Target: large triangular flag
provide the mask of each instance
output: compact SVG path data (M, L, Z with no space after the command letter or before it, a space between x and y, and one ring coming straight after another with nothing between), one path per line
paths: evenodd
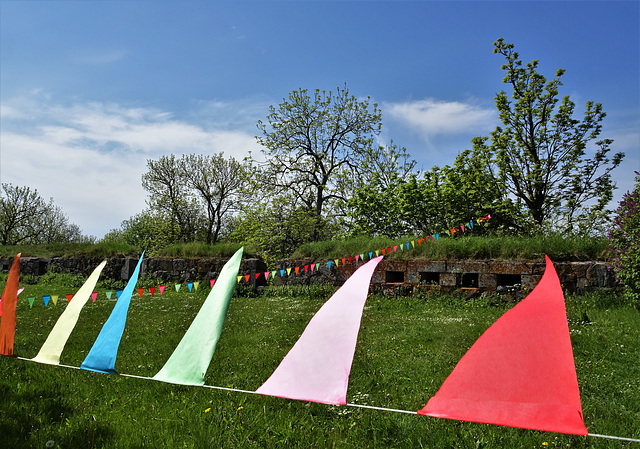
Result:
M2 312L2 317L0 321L0 355L12 356L14 346L16 322L16 311L18 292L19 277L20 271L20 260L21 252L13 260L4 290L2 296L2 302L1 306Z
M219 275L218 280L210 292L194 320L171 356L160 371L152 379L178 384L189 385L203 385L205 375L221 333L235 285L236 276L239 270L243 249L241 247L224 266Z
M372 275L382 257L378 257L361 266L321 308L312 318L301 336L271 376L255 393L259 394L331 404L346 404L346 392L364 305L366 300Z
M37 355L31 360L42 363L57 365L65 345L78 320L81 311L90 297L102 271L106 265L107 261L105 260L98 265L73 297L73 298L60 316Z
M84 361L81 365L82 369L99 372L117 374L115 370L115 363L119 346L124 330L126 323L127 313L138 278L142 261L144 256L144 250L130 279L122 292L109 317L103 326L97 338Z
M431 416L546 431L583 435L588 435L584 423L562 289L556 272L550 259L546 256L546 270L540 282L524 300L507 312L486 331L463 357L438 391L418 413Z

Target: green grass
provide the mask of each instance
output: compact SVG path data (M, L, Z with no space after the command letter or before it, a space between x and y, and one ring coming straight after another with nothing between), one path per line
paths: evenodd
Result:
M390 258L405 259L418 257L434 260L461 259L495 259L520 260L541 259L545 254L557 261L606 260L609 255L607 238L594 237L590 238L564 237L560 235L529 237L497 236L474 236L470 230L469 235L451 237L443 236L436 242L418 243L418 236L411 236L401 239L394 240L382 237L370 238L360 237L349 239L304 244L293 254L292 258L310 257L316 259L330 259L377 250L398 245L398 250L392 253ZM400 246L412 241L413 245L406 251L400 251Z
M0 356L0 440L5 448L43 448L50 439L58 448L201 448L205 447L398 448L497 448L574 447L605 448L634 447L619 442L347 407L340 407L196 387L182 386L40 364ZM468 348L498 318L512 306L490 297L465 302L454 295L442 296L423 293L407 297L370 296L365 307L347 395L347 402L412 411L419 410L436 391ZM640 438L640 311L619 305L617 296L600 293L567 297L567 310L586 425L591 433ZM254 391L266 380L300 335L309 320L332 293L330 286L271 288L261 295L233 297L221 338L205 378L206 384ZM202 286L195 293L168 287L163 296L151 298L148 289L141 299L134 295L115 368L124 373L152 377L164 364L191 322L210 289ZM15 353L21 357L34 357L64 308L67 286L58 283L27 285L18 302ZM115 303L106 300L104 285L99 286L99 299L86 305L62 355L61 363L79 367ZM60 294L58 305L44 308L41 295ZM39 297L31 310L26 299L29 295Z
M417 243L418 236L409 236L405 238L394 240L383 237L358 237L303 244L291 255L292 259L306 258L321 259L333 259L378 250L396 245L401 246L413 240L414 244L409 251L398 251L391 254L390 258L405 258L419 257L434 260L459 259L506 259L510 260L539 259L546 254L556 261L607 260L609 256L608 239L600 237L565 237L560 234L532 237L494 236L477 236L471 232L452 238L443 235L437 242ZM141 254L141 249L126 244L101 242L97 243L0 246L0 258L12 258L21 251L23 257L72 257L76 256L95 257L112 257L121 256L136 257ZM219 243L211 246L201 242L177 244L157 249L146 255L156 257L197 258L231 257L242 245L238 243ZM244 257L260 257L260 251L250 245L244 245Z

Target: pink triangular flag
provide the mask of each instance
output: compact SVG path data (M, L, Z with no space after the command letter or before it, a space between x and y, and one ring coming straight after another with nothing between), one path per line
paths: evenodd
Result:
M356 253L355 258L356 264L359 260L359 255L357 254Z
M584 423L562 289L556 272L551 261L546 256L546 270L538 285L524 300L507 312L486 331L463 357L438 391L418 413L431 416L538 430L583 435L588 435Z
M268 271L264 272L265 280L268 280L268 278L270 274L270 273L271 272Z
M91 296L92 298L93 303L95 303L95 302L97 298L98 292L92 292Z
M331 404L346 404L346 395L350 371L355 350L362 312L367 296L372 275L382 257L378 257L361 266L323 306L313 317L296 343L270 377L255 393L266 395Z
M161 286L159 286L160 292L161 297L165 289L165 286L163 285Z
M215 283L215 279L210 279L210 285L212 289Z

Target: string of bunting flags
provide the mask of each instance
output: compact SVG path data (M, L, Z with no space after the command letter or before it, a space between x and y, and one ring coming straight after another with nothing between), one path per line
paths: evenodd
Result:
M330 270L332 265L338 266L362 262L363 263L367 260L371 260L381 255L385 256L400 251L406 251L416 248L416 241L419 248L424 243L439 241L440 237L446 235L451 237L474 229L474 221L470 220L469 222L429 235L372 251L334 259L327 260L326 265ZM293 272L296 275L306 274L313 273L320 269L321 263L316 262L303 265L262 272L256 272L254 276L256 280L262 276L267 280L276 277L279 273L280 277L291 276ZM237 277L238 284L243 281L249 283L252 279L252 274L244 274ZM490 213L477 219L477 224L486 223L491 217Z
M320 270L321 266L325 264L330 270L332 266L338 267L342 265L363 263L381 255L385 256L400 251L408 251L424 244L437 242L444 235L451 237L473 230L475 225L486 223L491 218L490 214L477 219L475 223L471 220L464 224L436 233L383 248L371 251L329 260L325 262L317 262L275 270L238 275L237 282L251 283L253 275L256 281L262 276L267 282L271 278L282 277L294 275L311 274ZM160 285L152 287L135 289L141 299L147 289L152 297L162 296L168 285ZM174 283L175 292L185 291L184 286L191 292L198 291L202 281L195 281L183 283ZM119 300L124 290L116 289L103 292L107 300ZM51 302L56 305L61 295L50 294L41 296L45 307ZM31 309L38 297L30 295L27 299ZM91 298L94 304L101 294L97 292L91 292ZM62 295L69 303L74 295L68 293ZM216 279L210 279L209 284L212 289Z

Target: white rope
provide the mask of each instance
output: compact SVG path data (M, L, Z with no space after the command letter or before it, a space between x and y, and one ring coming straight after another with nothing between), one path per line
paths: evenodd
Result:
M588 433L588 436L593 437L610 439L623 441L640 443L640 439L635 439L622 437L612 436L597 434Z
M415 415L415 416L419 416L416 411L412 411L380 407L357 404L347 403L346 406L367 409ZM215 386L203 384L204 385L187 385L198 387L235 392L249 394L259 394L254 391L245 390L226 387ZM640 443L640 439L636 439L623 437L604 435L600 434L588 433L587 436L597 438L611 439L621 441ZM148 380L159 381L150 377L139 376L130 374L124 374L120 373L119 376ZM57 366L82 370L82 368L68 365L58 364L52 366ZM16 357L17 359L27 361L39 363L31 359L20 357ZM181 386L185 384L177 384Z

